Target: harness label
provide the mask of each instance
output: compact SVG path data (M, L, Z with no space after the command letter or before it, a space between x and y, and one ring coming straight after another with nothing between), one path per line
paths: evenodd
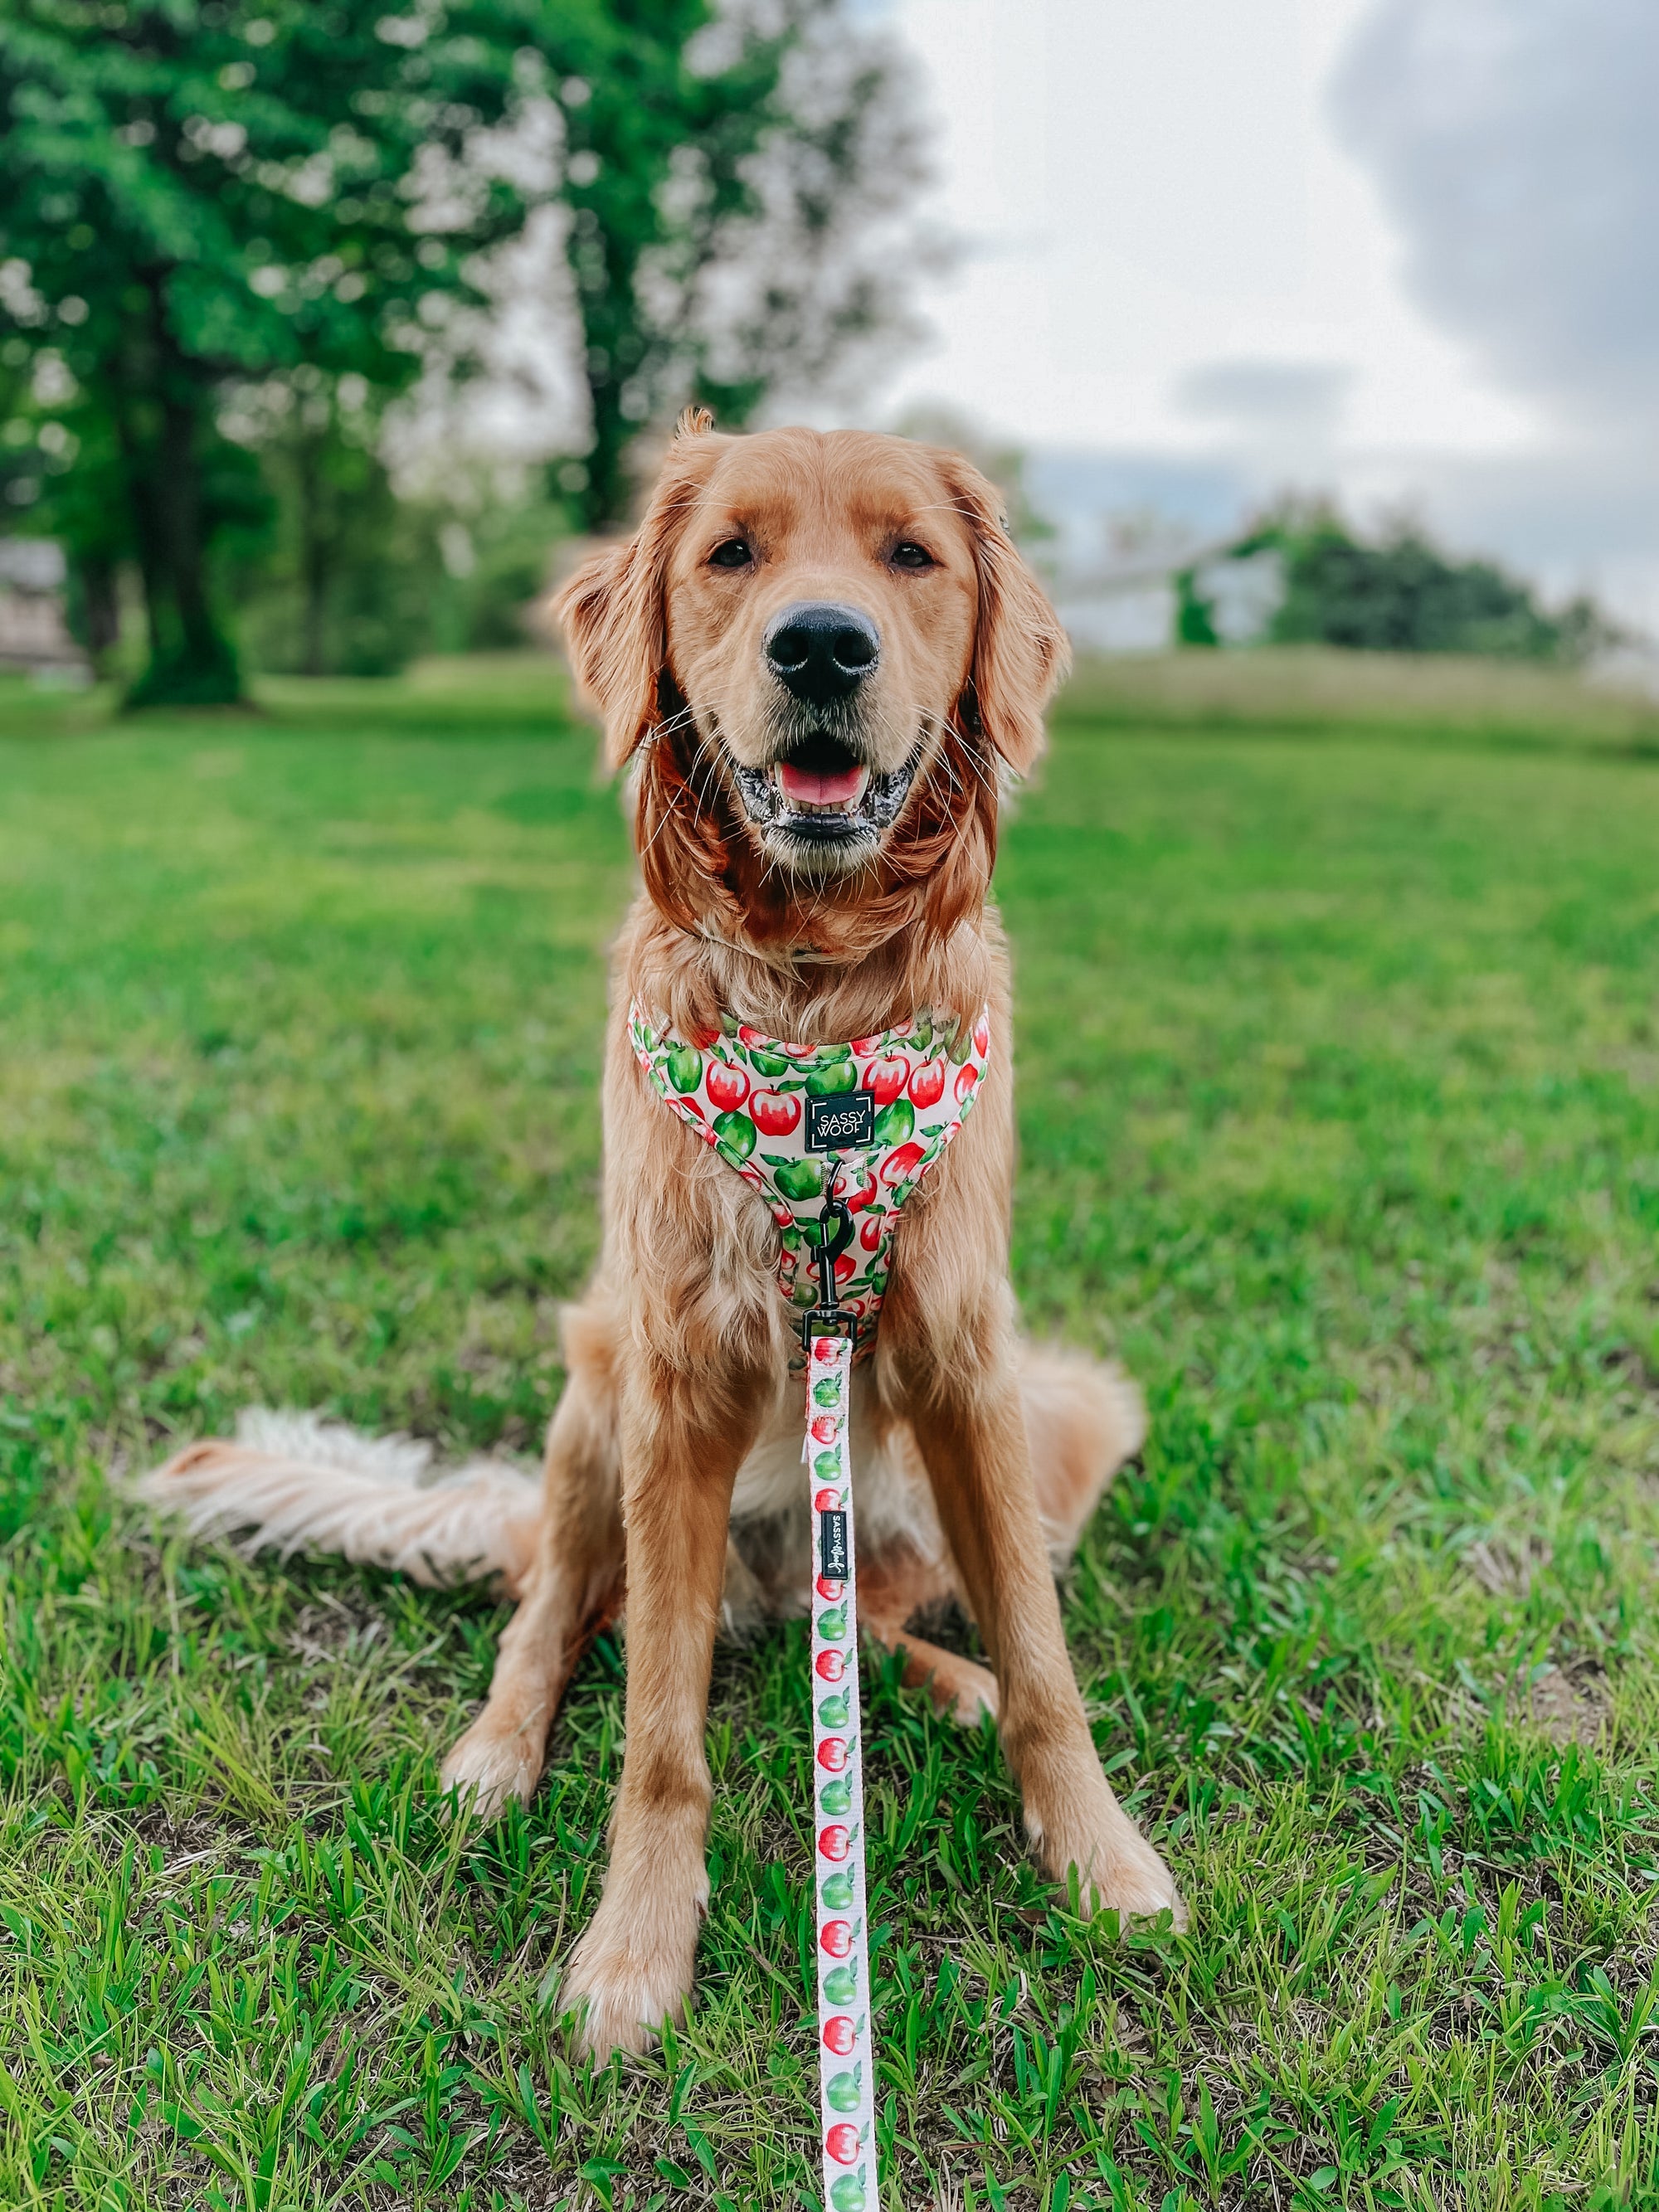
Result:
M805 1149L813 1152L873 1146L874 1094L869 1090L856 1090L837 1095L806 1097Z
M848 1565L846 1512L842 1510L824 1510L820 1512L820 1573L836 1583L847 1580Z

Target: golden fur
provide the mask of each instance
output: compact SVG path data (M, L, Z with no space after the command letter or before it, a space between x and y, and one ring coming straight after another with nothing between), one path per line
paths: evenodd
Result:
M604 1897L569 1963L563 1990L589 2051L640 2047L685 2001L708 1887L702 1854L711 1785L702 1744L712 1645L719 1626L805 1607L809 1541L787 1313L775 1285L775 1227L763 1200L660 1104L628 1048L625 1009L635 996L688 1036L714 1029L723 1010L776 1037L839 1041L878 1032L928 1005L971 1018L989 1000L994 1046L978 1106L902 1215L874 1361L857 1372L854 1421L863 1623L961 1718L994 1713L1043 1865L1128 1915L1182 1910L1170 1874L1120 1809L1103 1775L1065 1647L1051 1565L1068 1553L1111 1474L1142 1434L1137 1397L1120 1376L1018 1342L1006 1264L1013 1137L1009 967L988 893L1002 777L1030 769L1042 744L1042 710L1065 666L1064 635L1003 528L992 488L957 455L885 437L796 429L732 439L687 418L636 534L586 562L559 608L577 681L603 717L609 763L628 764L643 884L618 943L604 1092L604 1242L595 1281L565 1323L568 1383L550 1428L539 1514L488 1471L471 1473L464 1533L423 1489L379 1486L326 1443L210 1443L181 1452L150 1486L205 1526L253 1525L267 1541L315 1538L422 1573L494 1571L518 1599L486 1706L445 1762L443 1780L487 1812L535 1790L558 1702L586 1642L627 1603L627 1746ZM836 727L872 772L917 763L902 811L849 860L801 853L744 811L736 771L769 770L804 726L764 655L777 611L805 599L854 605L880 631L880 659ZM987 1647L988 1672L908 1632L914 1613L951 1595L970 1611ZM710 561L722 544L744 552L736 568Z

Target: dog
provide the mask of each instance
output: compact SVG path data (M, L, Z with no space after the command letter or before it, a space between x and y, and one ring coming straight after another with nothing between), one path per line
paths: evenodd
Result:
M854 1369L853 1427L862 1624L958 1720L994 1717L1046 1871L1124 1916L1183 1915L1171 1875L1115 1801L1097 1758L1066 1647L1054 1576L1144 1428L1138 1395L1115 1370L1019 1342L1007 1269L1013 1134L1008 954L988 892L1005 787L1032 769L1068 652L1058 620L1008 536L992 485L956 453L883 435L792 428L731 436L690 411L678 426L637 532L585 562L556 604L576 684L601 720L610 769L627 769L641 885L617 943L604 1097L604 1240L594 1281L563 1321L567 1385L549 1427L542 1492L487 1464L423 1488L387 1445L289 1416L180 1451L147 1486L199 1528L252 1528L259 1542L322 1545L432 1581L490 1574L515 1601L485 1706L443 1763L442 1784L484 1814L532 1796L560 1698L589 1640L626 1607L626 1747L602 1899L568 1964L561 1997L588 2053L642 2050L686 2002L707 1898L705 1714L716 1631L805 1610L811 1571L794 1312L778 1291L779 1224L757 1178L666 1109L641 1064L629 1010L647 1006L679 1038L870 1039L927 1008L947 1036L982 1023L992 1044L973 1106L897 1218L872 1357ZM955 1597L978 1625L988 1670L910 1632L911 1617Z

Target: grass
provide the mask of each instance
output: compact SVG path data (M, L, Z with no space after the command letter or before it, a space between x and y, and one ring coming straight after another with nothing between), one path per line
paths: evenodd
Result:
M1018 960L1021 1126L1016 1276L1031 1328L1121 1353L1149 1392L1152 1440L1106 1500L1065 1587L1071 1643L1114 1780L1174 1861L1194 1913L1191 1935L1117 1937L1046 1894L1019 1843L1017 1804L992 1738L958 1735L886 1672L868 1697L882 2115L892 2207L1172 2212L1215 2205L1593 2209L1658 2203L1655 1545L1659 1519L1659 770L1641 726L1566 688L1518 709L1399 709L1316 671L1237 660L1083 678L999 871ZM713 1897L693 2016L643 2065L573 2070L552 2016L553 1972L595 1900L621 1745L622 1660L602 1644L576 1680L535 1805L492 1831L444 1823L434 1762L484 1692L502 1610L364 1572L181 1547L110 1481L257 1399L527 1453L560 1388L554 1315L593 1255L603 956L630 881L617 811L541 667L429 669L396 686L273 687L264 716L110 724L100 699L0 698L0 2203L58 2208L769 2206L813 2203L801 1632L720 1655L711 1707Z

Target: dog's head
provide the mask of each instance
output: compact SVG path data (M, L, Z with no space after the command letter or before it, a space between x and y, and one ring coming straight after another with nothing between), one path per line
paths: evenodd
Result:
M632 539L592 557L570 581L558 605L578 682L604 717L608 760L618 767L648 744L641 776L640 841L653 896L678 917L718 892L755 922L757 907L810 893L814 902L927 877L974 823L978 844L994 848L998 765L1023 773L1042 746L1043 708L1065 667L1064 633L1007 535L991 484L960 456L888 436L789 429L739 437L714 434L705 416L687 416L671 448L646 517Z

